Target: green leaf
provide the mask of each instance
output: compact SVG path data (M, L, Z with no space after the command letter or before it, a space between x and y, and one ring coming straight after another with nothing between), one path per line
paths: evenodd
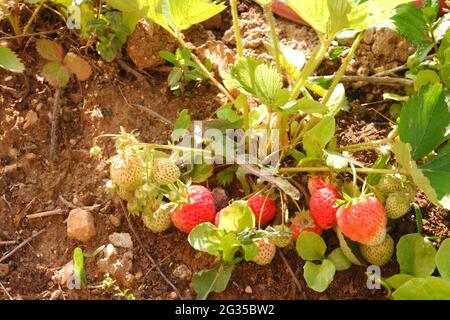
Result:
M1 67L11 72L21 73L23 72L25 68L22 62L21 61L13 51L7 47L3 46L0 46L0 67Z
M213 268L209 270L205 270L198 273L194 275L193 284L197 295L196 300L205 300L208 296L210 292L223 292L226 288L230 279L232 272L234 268L234 265L226 265L222 262Z
M193 183L201 183L207 181L213 174L214 166L210 164L202 163L204 164L194 164L193 167L194 167L192 171L191 171L189 175L191 178Z
M191 117L190 117L188 109L183 109L179 114L177 119L175 123L175 129L189 129L191 121Z
M80 283L83 289L87 287L87 280L84 267L84 260L83 253L82 249L77 247L74 251L73 255L74 267L74 274L76 278L78 283Z
M427 69L426 70L422 70L415 76L414 83L414 87L416 91L419 91L421 88L430 83L433 84L441 84L441 79L437 72Z
M255 225L255 217L248 206L246 201L239 200L241 201L235 201L223 210L220 219L219 225L219 229L222 229L228 232L234 232L238 233L248 228L253 228Z
M409 3L398 6L394 11L396 13L390 19L392 29L396 31L401 35L407 39L416 46L420 46L427 42L425 39L426 23L422 11L413 4ZM413 24L414 28L410 28Z
M233 167L229 167L217 173L217 177L219 181L222 186L226 186L230 184L233 180L235 175L235 170Z
M372 167L370 168L375 169L384 169L388 165L390 158L390 154L387 150L383 150L383 152ZM371 173L366 178L366 180L368 184L373 186L378 184L381 179L383 175Z
M347 158L340 154L339 153L330 151L324 150L324 154L326 159L326 164L327 166L335 169L338 170L348 167L349 164Z
M297 112L300 111L311 114L325 114L328 110L327 106L323 106L320 102L304 97L296 101L291 102L282 107L279 109L288 114L292 114Z
M323 151L328 143L331 141L335 134L335 119L331 116L327 116L321 120L318 124L311 129L312 130L307 131L303 139L303 146L305 151L308 157L317 158L321 158Z
M304 277L308 286L315 291L320 293L325 291L331 283L333 281L336 270L334 264L330 260L324 259L320 265L317 265L310 261L307 261L304 266Z
M413 279L413 276L408 274L397 274L385 279L386 282L391 288L396 289L397 289L410 280Z
M199 251L205 252L211 255L218 256L222 255L219 251L222 239L222 232L216 228L212 223L206 222L208 223L203 223L197 226L189 233L188 240L190 245L195 249Z
M317 234L312 232L305 231L301 233L296 242L296 248L297 252L302 259L308 261L323 260L326 249L326 245L322 237Z
M240 243L237 239L237 237L235 233L228 233L222 237L222 242L221 240L220 248L222 252L222 255L224 262L231 263L233 262L236 253L240 248L241 244Z
M62 88L66 86L68 84L70 76L68 69L60 62L58 61L53 61L55 62L50 62L45 65L43 69L43 74L45 78L50 84L51 85L55 87Z
M450 37L450 13L447 13L438 20L433 26L434 32L433 30L434 37L436 41L440 41L446 37Z
M405 104L400 117L399 132L401 141L411 144L412 150L412 159L417 160L427 155L433 150L445 141L450 138L450 110L449 106L450 102L450 93L440 85L434 85L430 84L421 88L418 94L414 96Z
M223 106L217 111L217 116L219 119L226 120L233 123L238 121L241 120L242 117L234 110L233 109L233 105L231 104L227 104Z
M335 60L345 55L349 52L350 48L345 46L339 46L332 48L329 52L329 56L331 60Z
M331 261L334 265L337 271L343 271L348 269L351 267L351 263L344 253L343 252L341 248L336 248L328 255L327 259Z
M244 259L247 261L251 261L257 254L259 250L259 249L258 245L253 242L252 242L248 244L241 244L242 249L243 247L244 253Z
M235 65L231 66L231 76L236 87L248 95L252 95L257 97L270 108L283 105L288 101L288 91L283 88L283 83L282 78L276 68L260 59L252 57L240 58Z
M166 20L175 30L182 31L187 29L194 25L207 20L221 12L227 7L222 3L215 4L206 0L164 0L169 3L169 13L165 13Z
M442 277L443 278L450 281L450 238L446 238L442 243L436 255L436 264L439 272Z
M360 266L364 265L363 261L364 261L360 253L360 251L358 243L351 240L344 236L343 234L337 226L335 229L339 241L340 247L345 256L349 259L350 262L356 265Z
M425 277L431 275L434 271L436 267L435 260L436 250L431 242L417 233L413 234L409 234L401 237L397 245L397 259L400 265L400 272L403 274L409 274L415 277Z
M47 60L54 61L62 61L64 56L64 51L61 45L54 41L53 41L46 39L41 39L36 41L36 48L38 52L41 57Z
M88 62L79 56L73 53L69 53L65 56L64 61L64 65L68 68L69 72L75 74L77 78L79 81L83 81L88 80L92 73L92 70Z
M424 279L422 278L414 278L408 281L396 290L391 296L396 300L450 300L450 282L444 279L435 277L428 277Z

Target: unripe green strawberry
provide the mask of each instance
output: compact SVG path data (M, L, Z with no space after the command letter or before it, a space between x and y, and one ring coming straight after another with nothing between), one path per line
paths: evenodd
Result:
M162 185L174 183L177 181L180 176L180 170L176 164L172 160L163 158L157 158L153 163L152 171L153 175L153 179L157 184Z
M396 192L398 192L404 190L404 186L402 181L401 178L394 175L385 175L376 186L376 187L381 194L386 197L387 196L391 193Z
M386 234L385 240L381 244L374 246L369 246L361 244L360 249L361 253L366 260L373 265L383 266L392 258L394 251L394 241L390 235Z
M392 219L396 219L400 218L406 214L409 210L411 206L411 197L409 193L396 192L389 194L387 198L385 203L385 207L388 218Z
M146 227L155 233L159 233L164 231L168 229L171 225L170 212L173 210L174 206L172 203L161 204L154 212L153 206L149 205L145 210L142 215L142 219Z
M289 245L292 241L292 232L289 227L288 227L284 225L275 225L277 226L273 226L273 229L279 233L279 234L271 236L270 241L278 247L283 248Z
M131 201L134 197L134 191L127 190L120 188L118 188L117 193L118 196L122 199L127 201Z
M274 257L276 252L276 247L269 239L265 238L260 240L259 240L255 243L257 244L259 249L257 254L256 255L252 260L254 262L259 265L263 266L264 265L270 264Z
M115 183L120 189L132 191L141 185L144 174L144 168L142 160L138 156L122 154L113 158L110 169L110 177L113 183Z

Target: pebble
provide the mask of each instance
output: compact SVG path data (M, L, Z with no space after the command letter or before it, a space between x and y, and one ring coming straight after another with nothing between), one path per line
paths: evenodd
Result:
M169 299L175 300L175 298L176 300L178 296L177 296L176 292L172 291L169 295Z
M59 300L60 296L62 295L62 291L58 289L59 290L55 290L52 294L51 293L50 300Z
M111 223L114 227L120 227L121 223L121 219L118 217L114 215L109 215L109 219Z
M244 293L250 294L254 293L253 292L252 288L250 286L246 286L244 291L246 292Z
M91 212L81 209L77 208L70 211L69 216L67 222L67 235L71 238L84 242L89 241L92 237L96 235L96 231L95 227L94 218Z
M192 273L189 268L185 265L184 264L180 264L174 269L173 274L176 277L182 280L190 279L192 274Z
M3 277L8 275L10 270L9 269L9 265L7 264L0 264L0 277Z
M133 248L133 243L131 237L129 233L114 233L110 235L109 234L108 240L116 247L120 247L129 249Z

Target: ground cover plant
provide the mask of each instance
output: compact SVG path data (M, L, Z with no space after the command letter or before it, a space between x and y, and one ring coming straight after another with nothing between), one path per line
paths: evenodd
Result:
M188 107L180 110L165 142L145 142L136 128L120 127L120 132L105 131L89 137L93 143L89 153L95 165L105 164L110 169L92 183L104 187L118 211L122 211L146 257L178 298L184 297L148 252L140 238L149 232L156 241L176 233L182 243L187 243L201 255L213 257L192 276L193 298L204 299L231 289L237 268L246 263L268 269L280 255L296 290L303 292L302 284L316 294L326 294L340 275L354 268L363 269L359 285L383 289L382 299L450 299L450 247L446 235L424 234L424 206L447 213L450 208L450 93L449 89L450 47L449 15L440 1L429 0L417 5L406 0L385 1L377 0L255 1L266 24L263 55L248 54L237 1L177 0L98 1L27 1L35 6L26 28L21 31L17 3L1 7L14 33L11 40L23 39L42 10L49 8L69 21L89 51L107 62L117 61L124 70L146 83L145 90L152 91L152 86L145 82L146 72L133 70L124 60L122 49L139 29L139 22L166 36L166 42L177 44L169 50L162 48L151 58L167 62L161 73L171 99L188 99ZM51 160L56 161L58 144L57 133L61 93L67 92L72 73L80 86L93 75L92 64L79 49L66 53L59 40L35 39L36 51L46 61L41 70L45 81L54 88L53 110L49 148ZM404 65L370 76L346 76L367 36L376 28L391 29L410 43L411 54ZM354 114L355 91L347 83L357 83L359 89L376 84L385 85L380 95L389 108L377 113L389 121L380 138L362 142L341 143L340 118ZM130 277L128 273L106 268L104 281L94 285L86 276L83 257L95 260L100 251L105 255L101 264L118 253L115 248L101 246L89 254L77 247L73 254L74 277L84 291L109 290L115 298L134 299L134 293L115 284L115 276L126 286ZM287 18L308 24L315 34L315 48L308 54L288 47L280 40L275 15L288 9ZM231 49L212 41L195 46L186 40L191 29L218 16L227 15L232 26L230 30L235 48ZM207 117L192 116L202 87L218 96L220 103ZM0 66L11 72L23 72L27 67L6 44L0 47ZM285 255L301 264L295 273ZM385 265L397 266L388 278L383 271ZM372 156L371 162L358 161L360 154ZM25 44L19 40L14 48L19 51ZM132 106L118 86L126 105ZM136 232L132 224L146 227ZM165 117L158 115L159 120L171 123ZM72 209L85 207L72 204Z

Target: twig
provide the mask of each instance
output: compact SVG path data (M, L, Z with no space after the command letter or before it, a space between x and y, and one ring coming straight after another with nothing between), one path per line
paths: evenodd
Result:
M184 300L184 299L179 290L167 277L162 271L160 267L156 263L156 262L146 249L142 241L137 233L134 228L128 215L128 213L123 201L124 200L120 200L120 202L123 214L125 217L129 225L130 229L134 235L140 246L151 263L157 270L164 280L175 292L180 299L180 300Z
M343 76L341 80L343 82L365 82L375 84L391 86L411 86L415 85L413 81L408 79L393 77L368 76ZM326 76L320 77L314 76L307 79L312 80L319 78L331 79L334 76Z
M41 230L32 234L32 235L21 243L11 251L3 256L0 260L0 264L2 262L11 256L21 248L30 242L36 237L43 233L45 230L46 232L46 228L45 228Z
M57 29L54 29L54 30L38 32L34 33L26 34L21 34L19 35L2 37L2 40L11 40L19 38L28 37L32 37L41 35L45 35L50 34L57 33L63 30L65 28L61 28Z
M149 83L148 82L144 76L139 72L134 69L121 59L116 59L121 68L135 76L137 79L143 81L146 86L150 87Z
M11 211L13 210L11 203L7 200L5 194L3 194L1 198L6 204Z
M388 70L383 71L375 74L372 76L377 77L379 77L391 75L397 72L403 71L408 69L408 66L406 65L402 65L395 68Z
M60 101L61 89L57 88L55 92L54 98L54 102L52 114L51 131L51 137L50 154L50 158L53 162L55 156L58 139L57 135L60 106L59 99Z
M4 246L9 245L15 244L18 242L14 240L10 240L12 241L0 241L0 246L6 245Z
M30 214L26 216L28 220L32 219L39 218L56 215L64 214L65 212L64 210L59 208L59 209L52 210L48 211L41 212Z
M173 127L174 125L174 123L172 121L156 112L148 107L136 104L132 104L128 102L128 101L124 95L122 90L120 86L117 86L119 90L122 97L127 105L131 107L135 107L145 112L151 116L155 117L159 119L163 122Z
M0 286L4 292L10 300L14 300L13 298L9 293L1 282L0 281Z
M305 300L307 300L306 296L303 290L302 289L301 285L295 274L289 264L286 258L282 252L282 251L279 250L279 253L289 273L293 279L294 282L299 292L300 293L302 294Z
M63 197L64 196L59 195L59 199L67 206L72 209L77 209L90 210L94 210L100 207L101 205L102 204L97 204L90 206L79 206L74 204Z

